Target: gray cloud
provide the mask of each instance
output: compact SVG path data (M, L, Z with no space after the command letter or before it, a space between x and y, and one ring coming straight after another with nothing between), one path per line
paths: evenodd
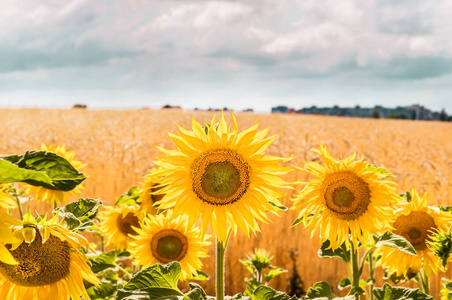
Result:
M261 100L269 103L299 101L327 101L337 96L352 97L349 101L357 104L378 94L378 99L401 99L403 94L430 95L425 98L434 101L428 91L441 85L442 93L435 94L439 102L452 96L452 85L448 84L452 67L452 19L450 15L452 4L446 0L440 0L433 4L427 1L369 1L347 0L341 1L289 0L207 1L134 1L130 3L118 0L49 2L42 0L8 0L0 12L0 66L0 96L16 97L19 90L22 98L27 98L26 91L46 95L60 95L71 89L71 94L91 98L97 103L133 94L139 106L148 101L165 101L181 103L186 99L199 99L199 106L208 104L213 94L220 99L232 98L257 103ZM116 96L107 96L113 90Z

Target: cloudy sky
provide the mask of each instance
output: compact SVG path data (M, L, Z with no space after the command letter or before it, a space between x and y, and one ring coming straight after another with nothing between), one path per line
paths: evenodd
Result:
M283 105L299 108L313 105L372 106L380 104L392 107L417 103L438 110L444 108L452 115L452 1L380 0L252 0L246 1L134 0L3 0L0 15L0 106L70 107L75 103L84 103L93 108L144 107L156 108L168 104L190 108L227 107L235 109L253 108L266 113L272 106Z

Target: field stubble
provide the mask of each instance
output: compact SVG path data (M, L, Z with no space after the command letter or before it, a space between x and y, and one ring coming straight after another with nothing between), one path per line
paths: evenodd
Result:
M105 204L114 204L116 198L131 187L140 183L153 165L156 156L162 155L154 146L160 146L171 150L175 147L166 132L176 132L175 122L185 128L191 128L191 115L202 124L211 121L213 112L172 110L110 110L6 109L1 110L2 120L0 127L0 154L20 154L30 149L38 149L42 143L60 145L65 144L68 151L76 151L75 159L89 164L82 171L88 175L82 197L101 198ZM414 187L420 192L428 191L430 205L452 205L452 141L449 136L452 131L452 123L397 120L367 119L286 114L266 114L236 113L239 130L246 129L259 119L261 130L270 125L269 135L279 135L268 150L269 154L279 156L295 156L289 164L302 166L302 161L320 160L310 149L325 145L335 158L346 157L355 152L363 154L365 159L372 164L384 167L395 175L401 193ZM320 259L317 255L319 245L316 236L311 240L309 232L301 226L290 228L297 215L296 211L281 212L279 217L271 215L272 224L261 224L261 233L248 239L242 232L231 239L226 255L226 293L231 295L245 290L244 278L248 275L246 269L237 261L256 248L266 248L274 257L273 264L290 270L272 282L271 287L288 292L292 269L291 250L298 254L296 268L307 289L318 281L327 281L332 285L335 293L342 294L335 286L347 272L343 264L335 259ZM209 294L214 294L214 245L210 249L210 258L204 259L205 270L213 278L207 283L201 283ZM308 173L300 171L292 171L284 177L288 181L309 181ZM440 274L431 279L432 293L437 297L440 287L440 278L445 274ZM31 207L41 213L53 209L50 205L33 203ZM298 187L293 191L286 191L287 198L281 201L287 206L291 206L290 197L302 187ZM451 277L450 269L446 276Z

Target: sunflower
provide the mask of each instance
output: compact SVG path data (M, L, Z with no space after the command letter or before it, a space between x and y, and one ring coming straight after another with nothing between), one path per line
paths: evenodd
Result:
M452 287L448 287L448 285L452 285L452 281L447 280L443 279L443 286L441 290L440 289L440 294L441 300L449 300L452 295L452 291L451 289Z
M17 262L12 255L4 245L18 241L11 232L9 228L12 225L16 225L20 224L20 222L2 210L7 209L11 209L16 207L16 204L13 198L7 192L7 185L3 184L0 184L0 262L11 264L17 264Z
M394 218L392 206L400 202L400 198L394 191L394 182L381 179L389 175L377 171L377 168L371 167L362 159L355 161L355 154L345 159L336 161L327 151L326 147L320 146L320 150L312 150L319 154L324 162L323 166L316 162L307 163L305 167L307 172L315 176L294 199L295 203L292 209L301 209L298 216L298 220L302 220L305 226L312 230L312 236L319 228L320 232L320 242L322 243L328 239L333 250L339 247L345 242L348 250L350 246L349 232L351 240L356 250L358 246L358 241L365 245L371 240L372 234L378 234L385 230Z
M99 281L88 266L89 262L80 246L89 247L88 241L80 235L73 232L58 224L56 217L48 222L44 220L37 224L24 224L20 226L13 226L11 230L19 242L6 245L18 264L12 265L0 262L0 299L19 300L52 299L72 299L82 300L81 296L85 299L90 299L82 281L85 280L98 286Z
M26 184L26 194L35 196L35 200L39 202L44 201L50 204L61 204L67 202L68 196L74 196L80 194L84 187L80 184L70 191L61 191L49 189L39 186L33 186ZM47 146L44 144L41 145L41 150L55 153L60 156L66 159L75 169L79 170L87 165L79 161L74 160L75 152L71 151L66 152L65 145L56 147L52 145Z
M103 206L103 210L99 212L99 219L102 221L100 225L101 231L107 236L106 245L108 246L112 245L116 249L120 251L127 249L130 242L132 241L131 236L138 234L135 229L140 227L140 223L143 218L143 213L139 212L137 206L118 205L120 206Z
M169 156L158 158L157 164L162 169L154 173L161 178L160 182L163 188L156 193L166 195L156 203L160 209L173 209L175 217L185 214L189 215L189 221L191 225L201 218L201 236L204 235L209 224L220 242L225 241L227 234L228 224L236 234L238 228L249 236L249 231L260 230L256 220L265 222L270 220L264 211L270 211L276 214L276 206L280 206L279 198L286 197L278 188L290 188L278 175L286 174L290 169L276 164L290 160L263 154L270 144L275 140L276 136L265 137L269 129L257 132L258 123L238 134L236 118L232 115L233 131L229 130L223 112L219 124L216 125L216 114L210 124L203 128L198 122L192 119L192 131L187 130L179 126L179 135L169 134L178 149L174 150L158 149Z
M396 211L396 220L390 225L394 229L394 233L404 237L412 244L418 255L407 254L395 248L383 247L381 250L381 265L390 273L397 272L397 275L405 275L408 271L415 273L423 269L426 275L430 276L432 270L435 274L441 266L439 257L434 254L433 250L428 247L428 243L436 232L443 232L449 230L452 223L452 214L441 211L436 207L428 206L427 192L421 197L414 188L411 192L411 201L406 205Z
M141 193L137 201L140 205L140 210L148 213L154 215L158 212L154 204L162 199L164 195L162 194L154 194L163 188L161 187L158 181L159 177L154 174L157 172L157 168L152 168L151 173L145 176L145 179Z
M137 235L131 237L136 241L131 243L131 253L134 258L134 263L146 267L150 266L156 263L166 264L172 261L178 261L182 268L182 272L180 280L184 281L188 277L194 274L203 267L199 257L208 257L206 247L211 244L206 240L211 237L206 234L202 240L199 236L199 227L187 227L187 216L183 216L173 217L170 210L166 215L161 214L157 216L149 215L142 224L141 228L136 229Z

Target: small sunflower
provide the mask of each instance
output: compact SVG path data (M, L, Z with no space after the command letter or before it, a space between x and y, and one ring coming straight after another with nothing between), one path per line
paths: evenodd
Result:
M16 204L13 198L7 192L7 185L4 184L0 184L0 262L11 264L17 264L17 262L12 255L5 246L5 244L13 243L18 241L9 229L11 225L16 225L21 224L19 220L17 220L13 217L2 210L7 209L11 209L16 207Z
M80 246L89 247L88 241L80 235L70 231L61 225L56 224L56 217L48 222L43 221L38 224L29 224L11 227L14 235L18 241L7 246L18 264L12 265L0 262L0 299L19 300L52 299L72 299L76 300L89 299L83 280L98 285L99 281L88 266L89 262Z
M156 263L166 264L172 261L177 261L181 264L182 272L180 280L184 281L188 277L194 274L203 267L199 258L208 256L206 248L211 243L206 240L211 236L205 235L203 239L199 237L199 227L187 227L187 216L172 217L170 210L166 215L161 214L157 216L149 215L142 224L141 228L136 229L137 235L131 237L136 241L131 243L131 253L134 258L134 263L146 267L150 266Z
M400 202L400 198L394 191L394 182L381 179L387 176L370 167L362 158L355 162L355 154L343 160L336 160L328 154L326 147L321 146L319 150L312 150L319 154L324 162L323 166L314 161L305 165L307 172L315 176L294 199L295 203L292 209L301 209L297 219L302 219L305 226L312 230L312 236L320 228L320 243L330 239L332 249L338 248L345 242L348 249L350 245L349 234L351 235L351 240L356 250L358 246L358 241L365 245L371 240L373 234L382 233L394 218L393 211L393 206Z
M440 300L448 300L452 298L452 281L447 280L443 279L443 287L440 291Z
M139 212L137 206L118 205L120 206L103 206L103 210L99 212L99 219L102 221L100 225L101 230L107 236L106 245L108 246L112 245L116 249L120 251L127 249L130 242L132 241L131 236L138 234L134 228L140 228L140 223L143 219L143 213Z
M258 123L243 132L238 132L236 119L232 114L233 130L229 130L223 112L218 125L216 125L216 114L210 124L203 128L198 122L192 120L192 131L179 127L179 135L169 134L178 149L174 150L158 149L169 156L160 158L156 163L162 169L154 173L161 178L160 183L166 186L156 193L166 194L161 200L156 203L160 209L173 209L175 217L185 214L189 215L189 221L191 225L201 218L201 236L204 235L209 224L220 242L226 240L228 224L236 234L238 228L249 236L249 231L258 231L259 227L256 220L265 222L269 220L265 212L270 211L276 214L276 206L282 205L277 198L287 197L278 188L288 188L287 183L277 176L287 173L291 169L276 165L291 159L265 155L264 152L274 140L276 136L265 137L269 130L257 131Z
M139 198L137 202L140 203L140 211L143 211L154 216L158 212L154 204L155 203L163 198L164 194L155 194L163 188L159 183L159 176L154 175L156 171L157 173L157 168L152 168L151 173L145 176L145 182L144 180L142 191Z
M437 207L428 206L427 193L424 193L421 198L415 189L411 191L411 202L396 211L396 219L391 225L395 233L407 239L413 246L418 255L411 255L394 248L384 247L381 250L381 265L390 273L397 272L397 275L404 275L409 271L415 273L423 269L426 275L430 276L432 270L435 274L441 266L440 260L428 246L428 242L432 240L433 235L437 232L443 232L448 231L452 223L452 214L440 211Z
M75 196L81 193L84 188L81 183L70 191L61 191L49 189L39 186L33 186L27 184L26 194L30 195L34 195L37 202L46 202L50 204L56 203L58 205L67 202L69 196ZM44 144L41 145L41 150L55 153L60 156L66 159L75 169L79 170L87 165L79 161L74 160L75 152L73 151L66 151L65 145L56 147L52 145L47 146Z

